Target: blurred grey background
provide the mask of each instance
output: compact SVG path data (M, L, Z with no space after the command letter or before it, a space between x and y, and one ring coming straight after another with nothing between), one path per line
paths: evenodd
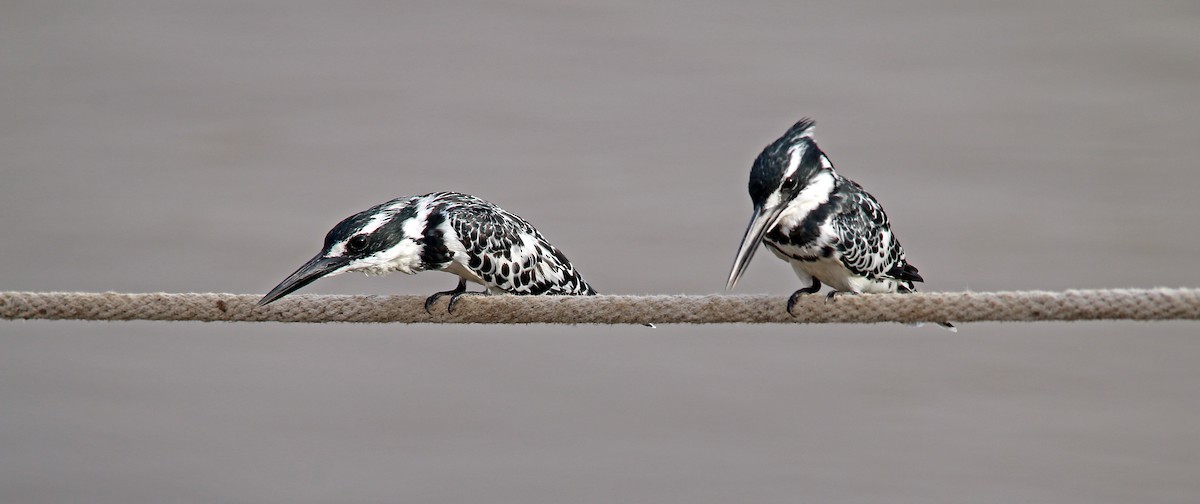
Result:
M531 220L569 255L595 287L609 293L710 293L720 291L751 208L744 186L753 156L802 115L818 119L818 140L841 170L881 199L929 291L1199 286L1200 4L1191 1L843 2L551 2L57 1L7 0L0 7L0 290L263 293L316 252L327 229L345 216L394 197L447 189L477 194ZM724 503L1197 502L1200 488L1200 326L1190 323L966 324L960 333L900 326L492 327L141 323L0 322L0 502L266 502ZM339 277L315 283L303 292L426 294L453 286L454 277L430 272L416 277ZM799 287L786 264L760 254L738 291L786 294Z

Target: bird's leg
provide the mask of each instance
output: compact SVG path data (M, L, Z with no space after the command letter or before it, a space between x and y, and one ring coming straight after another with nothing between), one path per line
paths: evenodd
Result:
M822 285L820 281L813 276L811 285L808 287L802 288L794 292L789 298L787 302L787 312L794 317L794 306L801 296L809 294L814 294L820 290Z
M452 296L450 304L452 305L457 296L467 291L466 290L466 279L460 278L457 287L453 290L437 292L427 298L424 304L425 311L432 316L431 306L441 297L448 295Z

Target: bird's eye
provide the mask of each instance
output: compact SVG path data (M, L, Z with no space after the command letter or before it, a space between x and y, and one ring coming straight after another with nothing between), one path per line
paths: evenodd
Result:
M796 178L794 177L789 177L784 180L781 187L785 190L794 190L797 186L798 182Z
M359 252L365 249L368 243L368 236L359 234L349 239L346 246L350 252Z

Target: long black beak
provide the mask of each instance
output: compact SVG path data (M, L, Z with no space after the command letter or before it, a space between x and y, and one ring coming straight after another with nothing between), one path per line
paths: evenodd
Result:
M732 290L740 279L759 247L765 234L775 222L782 210L783 205L773 208L766 208L757 204L754 208L754 213L749 223L736 255L734 263L727 282L727 290Z
M318 255L310 260L285 279L262 298L256 305L264 306L311 283L316 280L335 271L349 263L349 259L344 257L325 257Z

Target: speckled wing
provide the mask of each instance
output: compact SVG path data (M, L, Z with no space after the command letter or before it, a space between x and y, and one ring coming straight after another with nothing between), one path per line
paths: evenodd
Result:
M563 253L551 244L529 223L520 217L505 211L486 201L462 194L443 208L449 223L464 246L468 256L465 266L491 286L518 295L593 295L597 292L586 283Z
M888 217L877 200L856 183L848 179L843 179L847 185L843 188L846 200L841 210L832 220L833 229L839 238L838 247L843 265L853 273L871 279L891 278L901 281L902 290L913 290L913 281L923 281L916 268L906 262L903 248L893 235Z

